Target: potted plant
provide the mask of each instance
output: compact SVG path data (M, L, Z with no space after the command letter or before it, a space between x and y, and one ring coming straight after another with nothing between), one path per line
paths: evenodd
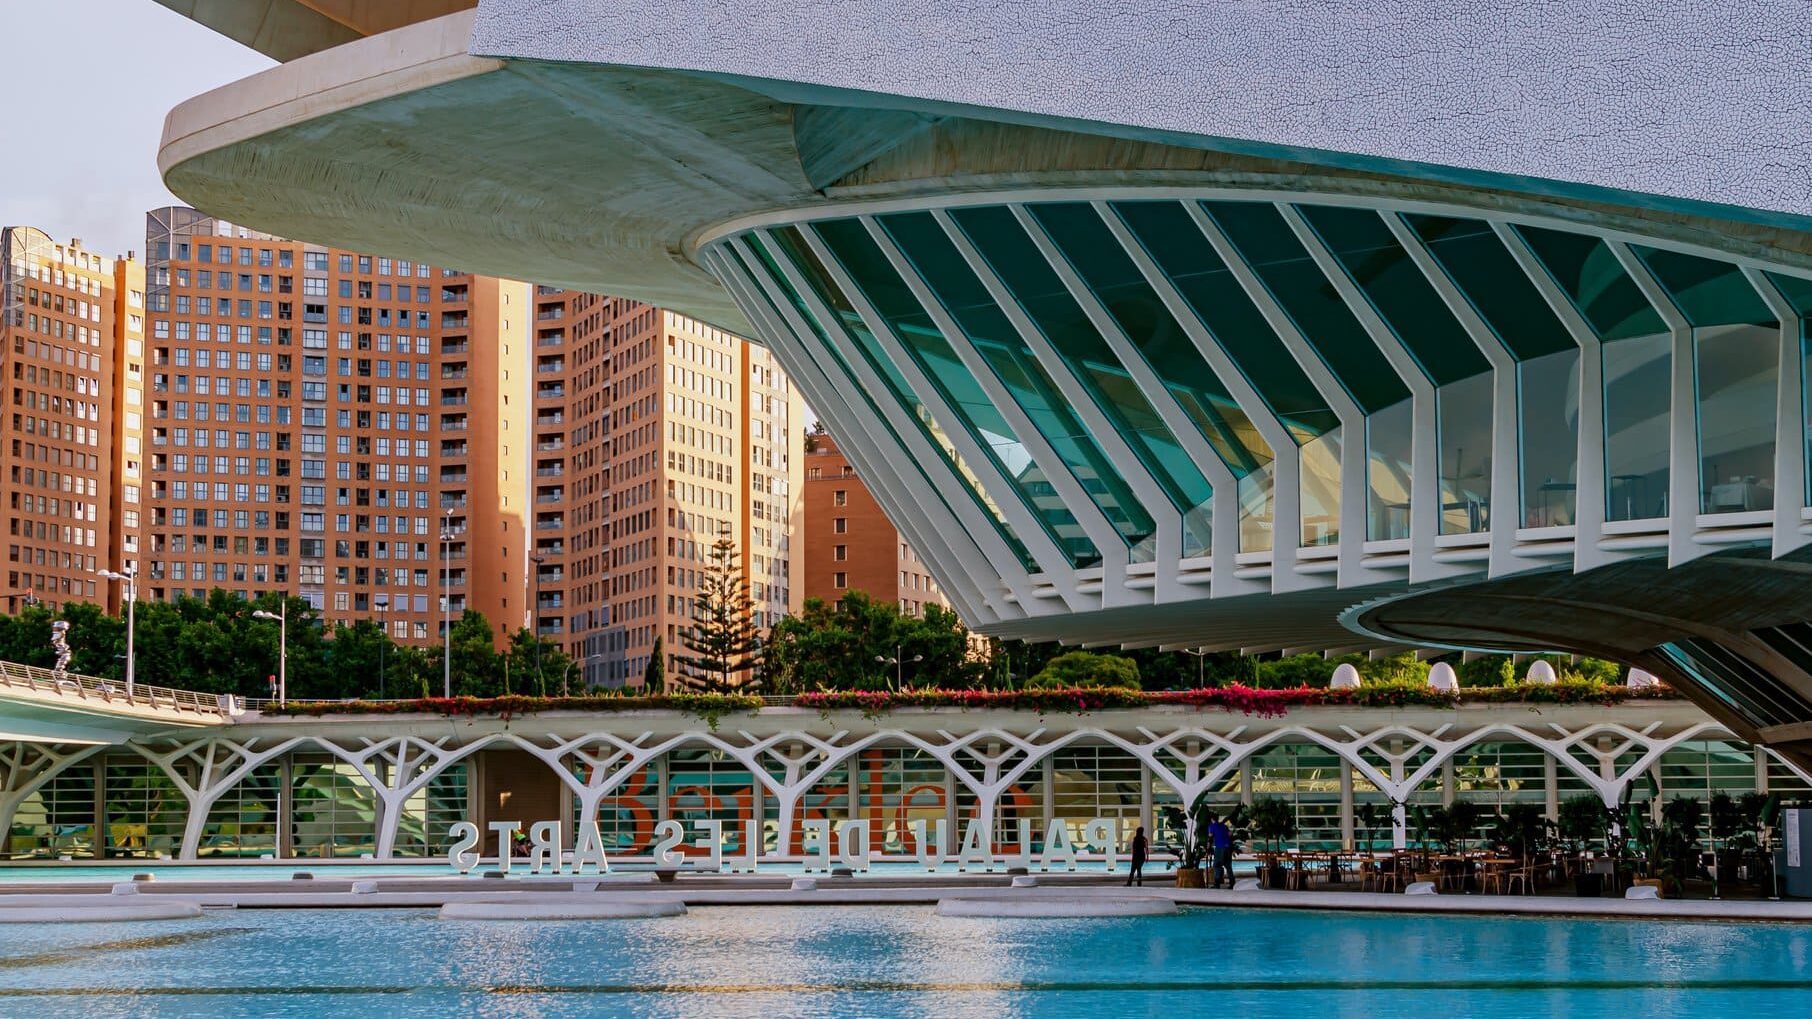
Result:
M1164 806L1162 814L1165 824L1170 830L1179 834L1176 886L1180 888L1202 888L1207 885L1203 866L1212 851L1212 844L1208 833L1209 813L1206 796L1196 801L1187 815L1180 807Z
M1258 798L1252 803L1247 813L1252 833L1265 842L1268 851L1275 852L1280 851L1284 841L1293 837L1297 830L1294 812L1289 802L1275 798ZM1266 873L1265 885L1269 888L1283 888L1287 879L1286 869L1274 859Z
M1583 794L1561 801L1557 826L1558 834L1569 852L1580 853L1588 849L1594 840L1606 837L1606 811L1601 798L1590 794ZM1603 893L1603 874L1588 873L1582 868L1575 876L1576 895L1583 897L1597 897Z

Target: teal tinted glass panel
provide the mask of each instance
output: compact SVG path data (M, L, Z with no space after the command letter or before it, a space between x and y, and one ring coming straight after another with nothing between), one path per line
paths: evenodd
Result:
M1275 468L1276 462L1272 461L1238 480L1237 495L1239 503L1238 526L1240 536L1239 551L1243 553L1264 552L1273 550Z
M1036 572L1039 567L1009 523L929 411L905 386L903 379L873 363L872 356L863 357L886 382L892 396L944 456L946 463L965 483L970 496L992 522L1009 549L1029 572ZM791 284L760 235L752 233L742 237L761 262L766 275L787 298L815 336L818 348L827 351L846 377L855 382L875 420L885 420L874 401L888 397L860 385L840 347L800 293ZM775 232L775 243L823 304L843 324L845 335L856 329L866 334L868 329L793 227ZM725 244L719 249L751 280L758 277L734 249ZM943 487L928 484L926 489L947 507ZM872 335L867 337L869 346L875 346ZM915 465L922 478L924 469Z
M1205 328L1298 444L1338 426L1338 420L1286 347L1179 202L1142 201L1114 203L1112 209L1197 316Z
M1272 458L1273 452L1199 352L1094 209L1085 202L1031 205L1028 210L1136 350L1237 476ZM1016 242L996 216L994 221L1010 244L1021 243L1025 246L988 256L1004 279L1014 276L1010 284L1024 304L1025 293L1035 288L1063 286L1055 274L1047 272L1029 241ZM1043 326L1047 317L1074 309L1076 332L1094 332L1066 293L1040 302L1037 318ZM972 210L977 233L992 225L982 217L1005 210Z
M1777 320L1738 267L1732 264L1678 252L1632 245L1631 249L1651 272L1693 328L1726 325L1777 325Z
M1700 512L1709 514L1765 511L1773 506L1775 427L1780 341L1778 321L1737 265L1661 249L1631 246L1692 327L1697 424L1700 464Z
M1489 363L1421 270L1394 237L1380 214L1372 210L1337 207L1297 206L1301 214L1432 382L1440 386L1491 370Z
M1448 277L1517 360L1528 360L1577 346L1522 268L1487 223L1476 220L1406 213L1403 217L1427 247Z
M1009 210L998 207L963 211L974 215L956 218L961 229L1031 323L1059 357L1070 375L1080 382L1176 508L1185 515L1186 555L1201 555L1209 547L1208 514L1213 492L1208 482L1121 361ZM884 224L898 220L897 240L927 234L922 242L927 260L961 257L928 214L907 214L883 219ZM1167 383L1168 392L1182 406L1200 408L1194 393ZM1178 336L1155 341L1163 350L1174 348Z
M1410 535L1411 469L1413 422L1413 401L1405 400L1366 418L1368 470L1367 540L1407 539Z
M1805 448L1805 460L1808 465L1805 480L1808 501L1812 501L1812 279L1769 273L1768 277L1799 317L1800 371L1802 391L1802 419Z
M1607 342L1664 332L1667 326L1609 247L1600 237L1528 226L1514 228L1555 283L1585 319L1601 341Z
M1363 411L1369 413L1409 397L1408 389L1273 205L1254 202L1202 202L1202 207L1218 225L1307 341Z
M1334 429L1301 446L1300 493L1301 545L1307 547L1336 544L1340 540L1341 476L1342 434L1340 429Z
M1672 338L1666 331L1601 345L1604 384L1605 469L1607 521L1622 521L1664 518L1668 515Z
M1437 391L1437 417L1440 495L1441 499L1440 532L1444 534L1480 533L1489 529L1491 504L1493 376L1487 374L1456 382Z
M821 222L811 227L859 288L974 437L987 450L1002 474L1016 485L1023 500L1076 565L1094 565L1101 555L1015 432L1009 426L866 230L857 219Z
M1522 502L1522 525L1526 527L1564 526L1575 523L1579 431L1580 353L1577 347L1525 361L1517 365Z
M1754 512L1773 508L1776 413L1780 337L1778 327L1727 325L1694 329L1702 513Z
M966 263L932 215L921 212L883 217L880 222L973 347L980 354L1009 394L1129 546L1135 546L1152 536L1156 527L1120 474L1073 411L1044 366ZM1137 430L1124 420L1117 423L1120 431L1139 448ZM1144 415L1155 418L1146 405Z

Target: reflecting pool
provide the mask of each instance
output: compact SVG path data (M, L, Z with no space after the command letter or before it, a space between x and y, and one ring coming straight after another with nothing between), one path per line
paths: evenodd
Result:
M699 908L684 918L587 923L448 923L423 910L212 911L199 920L167 923L0 927L0 1013L37 1019L160 1016L386 1017L393 1016L937 1016L1181 1016L1185 1011L1240 1016L1392 1017L1668 1016L1804 1016L1812 1006L1812 927L1200 909L1169 917L1110 920L1001 920L940 918L929 907Z

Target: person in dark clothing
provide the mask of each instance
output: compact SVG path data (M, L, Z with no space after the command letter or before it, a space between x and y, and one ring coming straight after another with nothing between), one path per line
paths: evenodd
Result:
M1224 874L1228 888L1233 887L1233 879L1231 867L1233 852L1233 841L1231 829L1219 816L1213 816L1207 829L1212 851L1211 887L1220 888Z
M1131 865L1129 874L1126 884L1131 887L1135 882L1142 887L1142 870L1149 853L1149 841L1142 826L1137 828L1132 842L1131 853Z

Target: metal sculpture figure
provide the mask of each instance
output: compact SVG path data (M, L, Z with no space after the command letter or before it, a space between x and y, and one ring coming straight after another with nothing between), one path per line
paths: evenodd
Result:
M51 642L57 653L54 673L59 680L65 678L67 668L72 656L72 651L67 641L67 634L71 624L67 621L58 620L52 623L52 633Z

